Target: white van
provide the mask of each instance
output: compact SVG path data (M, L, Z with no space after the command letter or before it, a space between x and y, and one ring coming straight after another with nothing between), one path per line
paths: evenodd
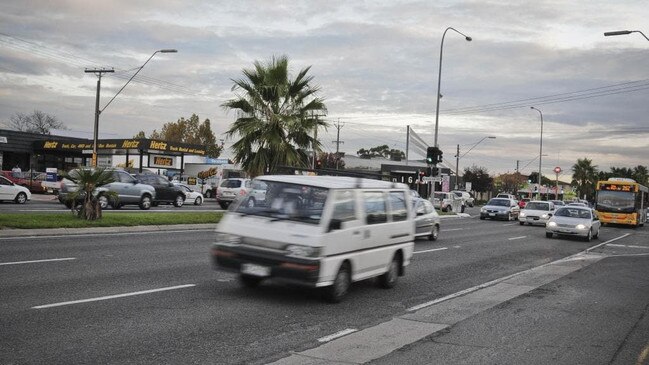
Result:
M246 286L255 287L264 279L275 279L316 288L324 288L325 299L338 303L347 292L352 282L379 276L381 286L388 288L395 286L398 276L403 276L413 254L415 225L408 185L382 181L349 177L280 175L258 177L255 181L266 184L265 200L248 205L249 195L236 200L218 224L216 241L212 249L212 257L217 269L240 273L241 282Z

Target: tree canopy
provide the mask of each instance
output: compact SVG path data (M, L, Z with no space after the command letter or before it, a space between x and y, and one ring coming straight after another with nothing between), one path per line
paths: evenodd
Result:
M201 123L198 115L193 114L188 120L182 117L175 122L171 122L165 123L160 131L154 130L150 133L149 138L168 141L200 145L205 146L209 157L216 158L221 154L223 146L216 143L216 138L211 128L210 120L206 119ZM145 138L145 131L140 131L133 138Z
M31 114L27 115L22 113L16 113L9 118L8 128L19 131L50 135L52 129L66 129L65 125L54 116L43 112L39 110L34 110Z
M399 161L405 158L405 154L403 151L396 149L392 149L387 145L382 145L374 147L368 149L362 148L355 153L360 157L367 159L375 157L381 157Z
M478 192L485 192L490 191L493 185L493 178L489 174L486 168L473 165L464 169L464 174L463 174L465 182L471 182L472 186L472 190Z
M587 200L593 200L595 195L595 185L598 179L598 175L597 166L592 165L592 160L586 158L576 160L578 162L572 166L573 178L571 185L575 187L577 195L581 198L586 197Z
M319 88L311 84L314 76L307 76L310 66L303 69L292 79L290 74L288 57L281 56L264 63L255 60L253 69L243 69L243 78L234 80L233 91L236 96L221 105L226 111L237 111L237 118L226 133L229 138L239 137L232 147L235 161L241 164L242 168L252 176L274 171L281 165L297 167L305 167L309 166L308 150L312 149L319 153L322 144L311 136L320 128L326 128L328 124L318 117L327 113L324 100L316 96Z

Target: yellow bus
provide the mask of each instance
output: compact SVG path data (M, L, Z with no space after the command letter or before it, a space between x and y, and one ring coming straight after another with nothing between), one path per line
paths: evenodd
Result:
M649 204L649 189L631 179L625 178L609 178L609 180L597 182L596 191L597 195L596 208L600 221L604 224L610 223L636 226L643 226L647 216L647 208Z

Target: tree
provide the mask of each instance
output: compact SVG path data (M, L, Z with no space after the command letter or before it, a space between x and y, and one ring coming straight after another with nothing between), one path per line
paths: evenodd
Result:
M366 159L375 157L379 157L388 158L392 160L399 161L405 158L405 154L403 151L396 149L390 149L388 145L382 145L374 147L368 149L362 148L355 153L361 158Z
M78 217L87 220L96 220L102 218L102 210L97 196L93 194L97 188L108 184L114 181L112 172L99 168L97 169L81 169L73 170L64 176L78 186L78 190L69 194L67 198L71 205L73 212L78 212ZM104 192L104 197L108 199L117 199L117 194L114 192ZM79 210L75 203L82 198L82 203Z
M134 134L133 139L144 139L146 138L145 133L144 131L140 131L135 135Z
M221 154L223 146L216 143L216 138L211 128L210 120L206 119L201 123L198 115L194 114L188 119L182 117L175 122L171 122L165 123L160 131L155 130L150 134L149 138L173 142L185 143L205 146L209 157L216 158ZM133 137L136 138L144 138L144 132L141 131Z
M579 198L586 197L587 200L593 200L595 193L595 185L598 179L597 166L592 166L592 160L586 158L582 159L578 159L576 164L572 166L573 178L571 185L575 187Z
M486 192L492 189L493 182L493 178L490 177L486 168L473 165L471 167L465 168L463 176L465 182L471 182L472 186L472 190L478 192Z
M633 179L637 182L645 186L649 185L649 172L646 166L639 165L633 168Z
M289 74L288 57L282 56L277 58L273 57L268 63L254 62L254 69L243 69L244 78L235 80L232 89L236 96L220 105L227 111L233 110L238 112L237 118L226 133L229 139L237 135L240 139L233 144L234 160L241 164L242 168L252 176L273 172L280 166L307 167L309 159L306 151L312 148L316 151L321 151L322 144L311 136L318 128L327 127L327 123L319 119L318 115L326 112L324 100L316 96L319 88L311 85L314 76L306 76L311 67L303 68L293 80Z
M322 153L318 154L318 158L316 160L320 162L319 167L316 162L316 167L335 169L345 169L345 162L343 159L343 153L339 153L337 156L335 152L333 153Z
M67 129L62 122L58 121L56 117L35 109L29 116L21 113L16 113L10 117L9 128L19 131L49 135L52 129Z
M516 195L519 189L522 188L527 181L526 177L518 172L514 173L510 173L502 174L495 178L493 182L494 189L499 192L508 192Z

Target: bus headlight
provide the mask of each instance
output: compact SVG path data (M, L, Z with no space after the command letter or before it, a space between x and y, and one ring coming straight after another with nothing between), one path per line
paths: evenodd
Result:
M299 245L287 245L286 250L289 256L304 257L317 257L320 255L321 249L320 247L316 247Z

